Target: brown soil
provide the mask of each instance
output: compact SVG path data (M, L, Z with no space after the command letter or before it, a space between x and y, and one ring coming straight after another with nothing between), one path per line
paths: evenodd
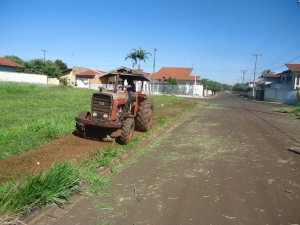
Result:
M110 143L95 139L84 139L76 136L72 134L70 134L62 138L52 141L47 144L31 150L27 152L16 155L9 158L0 162L0 184L8 180L13 179L19 180L27 175L40 172L42 170L48 169L55 163L66 159L71 160L77 162L88 156L93 153L97 149L105 149ZM105 132L99 135L102 136Z
M138 160L132 162L113 181L102 196L82 200L60 214L49 217L47 212L43 218L33 224L79 224L198 224L299 224L300 218L299 198L300 194L300 185L299 181L300 169L299 155L287 150L292 146L299 147L300 137L298 130L300 126L300 121L282 114L274 113L272 109L279 106L269 104L242 100L231 95L222 95L209 102L208 110L197 110L188 116L185 121L169 132L159 137L142 150L146 154ZM213 107L214 102L219 105Z
M120 134L120 130L93 129L88 134L89 139L85 139L72 134L67 135L59 139L51 141L49 143L26 152L15 155L4 160L0 161L0 184L10 180L21 180L29 175L35 174L48 169L55 163L62 161L66 159L72 161L79 162L85 158L90 156L94 151L100 149L105 150L110 145L120 145L117 140ZM173 106L163 110L159 109L155 112L154 125L155 127L155 121L157 117L162 117L173 116L186 107L190 106L190 102L186 104L182 104ZM113 143L104 141L102 140L109 135L116 140ZM133 139L134 138L142 134L142 132L135 131ZM156 106L159 108L163 106Z

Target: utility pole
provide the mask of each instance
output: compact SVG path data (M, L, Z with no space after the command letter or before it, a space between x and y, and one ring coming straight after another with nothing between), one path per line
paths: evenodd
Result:
M242 82L244 85L245 74L247 71L248 70L241 70L241 72L243 72L242 78Z
M254 54L251 56L255 56L255 63L254 70L253 83L252 98L253 99L254 99L255 93L255 86L256 74L257 60L259 56L262 56L262 54L256 54L258 53Z
M44 62L45 60L45 54L47 51L43 49L41 51L45 52L44 53Z
M157 49L155 47L154 49L154 56L153 67L152 82L152 93L154 93L154 81L155 67L156 57L156 53Z

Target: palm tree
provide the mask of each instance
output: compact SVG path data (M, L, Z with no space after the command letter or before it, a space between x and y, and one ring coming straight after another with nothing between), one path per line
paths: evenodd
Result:
M125 59L125 60L130 59L132 60L133 66L133 70L134 68L137 63L137 50L136 49L132 49L129 54L128 53Z
M148 55L152 55L148 52L145 52L147 51L143 48L135 49L136 48L132 49L131 49L130 53L126 56L125 60L130 59L132 60L133 64L133 70L134 68L137 63L138 60L138 70L141 70L140 66L140 62L143 61L146 63L146 59L148 59Z
M147 53L145 49L140 47L138 50L134 50L136 51L137 58L139 62L138 65L138 70L141 70L140 66L140 62L141 60L145 62L146 64L146 59L148 59L148 55L152 55L148 52Z

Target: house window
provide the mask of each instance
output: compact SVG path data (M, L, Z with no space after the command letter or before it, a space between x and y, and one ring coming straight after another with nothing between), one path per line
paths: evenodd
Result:
M287 82L291 82L291 76L287 76L286 80Z
M285 82L286 78L285 76L282 76L281 79L282 82Z

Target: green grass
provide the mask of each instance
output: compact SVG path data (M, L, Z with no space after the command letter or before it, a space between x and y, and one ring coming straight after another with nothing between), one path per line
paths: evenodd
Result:
M45 173L46 172L41 173L37 176L28 177L23 183L15 182L9 182L0 187L0 222L6 217L15 217L21 214L25 214L43 205L46 205L50 203L54 203L61 206L68 201L71 194L72 193L79 191L80 185L80 177L79 170L70 163L68 162L61 162L51 168L49 172Z
M99 177L99 167L109 167L114 171L113 161L122 153L131 149L141 142L150 137L159 130L170 124L183 115L189 110L195 106L195 103L189 99L178 98L174 96L150 96L154 99L155 105L155 123L153 128L149 131L139 136L127 145L118 147L110 146L106 149L98 149L90 158L83 160L81 164L77 167L69 162L64 162L56 164L47 172L43 172L36 176L32 176L25 178L23 182L14 181L6 183L0 187L0 222L2 222L7 218L15 218L23 214L23 215L39 207L50 203L54 203L61 206L67 201L72 193L79 191L81 183L85 183L87 193L98 193L104 189L110 182L113 176ZM2 93L1 104L5 106L1 113L1 117L4 121L0 126L0 158L3 159L19 152L25 151L59 137L72 132L74 129L74 117L81 111L89 110L92 91L66 88L62 87L50 87L37 85L13 84L0 84L0 92ZM182 107L172 107L176 105Z
M88 90L73 89L67 87L45 86L33 84L22 84L0 83L0 90L1 96L0 103L1 107L0 116L1 120L0 125L0 161L12 155L29 150L72 132L74 129L74 118L81 111L89 111L91 95L94 91Z
M297 116L299 119L300 117L300 106L297 106L293 108L291 112Z
M283 108L278 108L274 109L275 112L288 113L293 114L299 118L300 118L300 106L296 106L291 108L289 107L290 108L281 107Z

